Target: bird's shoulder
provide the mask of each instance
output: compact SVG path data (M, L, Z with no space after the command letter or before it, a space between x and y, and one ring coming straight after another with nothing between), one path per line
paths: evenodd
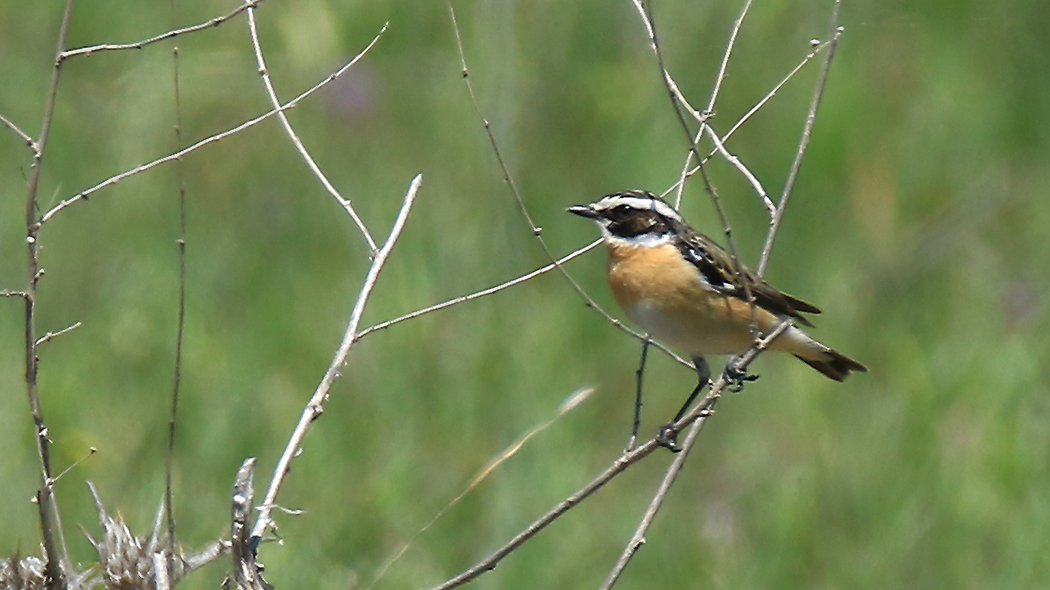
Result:
M820 313L820 308L782 292L769 284L742 264L738 266L731 255L709 237L684 224L676 229L674 242L682 256L698 270L706 286L721 294L747 301L749 292L757 306L775 314L788 316L807 326L811 324L800 313Z

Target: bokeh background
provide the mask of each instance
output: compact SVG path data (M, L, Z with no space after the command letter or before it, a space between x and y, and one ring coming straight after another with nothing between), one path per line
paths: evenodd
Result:
M1043 1L997 2L845 0L840 19L845 28L809 151L767 272L772 284L823 307L816 335L869 365L871 372L837 385L791 359L759 358L760 381L724 400L619 588L1040 588L1050 584L1050 400L1047 386L1050 150L1050 11ZM548 274L512 289L375 333L356 346L323 416L313 427L278 501L304 514L278 517L284 544L263 547L268 580L279 588L364 588L385 559L463 489L482 465L584 385L598 388L588 401L536 437L421 537L375 587L416 588L434 585L478 560L603 469L626 443L639 344L588 309L562 276ZM187 315L182 398L174 477L179 539L190 550L227 534L231 484L240 461L257 455L263 482L338 343L369 261L361 236L296 155L275 119L185 157L180 169L188 200ZM547 261L511 198L463 84L449 12L441 2L268 0L257 11L272 76L285 101L314 84L362 49L388 20L391 27L360 65L291 112L291 120L319 163L379 238L385 235L413 175L425 175L417 205L367 308L365 326L524 274ZM65 475L56 488L72 558L85 566L96 558L80 529L99 534L86 480L95 482L107 507L145 534L161 499L176 325L179 174L171 164L128 179L64 211L44 227L38 325L41 333L81 321L84 327L43 346L40 391L59 471L97 447L99 452ZM664 191L681 171L686 146L635 10L628 1L512 2L477 0L456 2L473 83L525 201L555 253L566 253L596 238L596 229L563 209L625 187ZM219 27L136 51L101 53L65 63L40 194L43 207L176 148L172 47L179 47L183 144L229 128L268 109L242 15ZM626 543L671 456L662 452L632 469L473 584L478 588L597 587ZM757 1L744 24L713 122L723 133L829 32L830 1ZM40 477L22 374L22 305L0 300L0 553L33 552L40 541L33 495ZM34 135L40 126L63 3L0 1L0 112ZM705 104L732 24L743 3L666 0L655 6L668 66L694 104ZM783 187L818 71L814 62L728 142L775 195ZM79 2L74 9L69 46L132 41L229 12L236 1L179 0L175 3ZM24 198L31 154L7 129L0 130L0 289L24 286ZM757 199L729 165L711 165L745 261L756 263L767 221ZM692 384L692 373L657 353L648 371L645 433L667 420ZM603 278L604 254L595 250L567 268L602 305L614 307ZM687 188L683 211L703 232L721 233L707 198L696 181ZM184 588L216 588L227 569L225 558L186 580Z

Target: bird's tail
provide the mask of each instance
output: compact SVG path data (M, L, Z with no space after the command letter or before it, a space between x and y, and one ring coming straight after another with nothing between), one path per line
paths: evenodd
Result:
M852 372L867 372L867 367L857 361L830 348L826 348L821 357L817 359L805 358L796 354L795 356L807 364L831 379L841 382Z

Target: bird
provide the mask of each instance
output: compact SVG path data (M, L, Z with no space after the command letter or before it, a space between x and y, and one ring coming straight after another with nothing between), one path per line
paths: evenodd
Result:
M663 199L645 190L630 190L607 195L594 203L569 207L567 212L596 221L608 252L607 279L614 298L627 317L652 337L691 356L700 382L669 427L680 419L702 388L710 382L710 370L704 357L710 354L741 354L754 344L753 327L767 335L786 319L793 322L767 346L769 351L790 353L827 377L840 382L853 372L867 372L865 365L821 343L795 324L812 328L812 324L803 314L820 314L818 307L778 290L743 265L710 238L691 227L677 211ZM728 374L741 385L752 376ZM660 431L672 442L675 432ZM636 405L636 430L641 392Z

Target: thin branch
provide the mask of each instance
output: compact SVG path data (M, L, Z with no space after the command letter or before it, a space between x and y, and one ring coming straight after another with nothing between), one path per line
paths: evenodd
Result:
M165 459L165 477L164 510L167 522L167 548L163 568L157 568L159 587L160 571L164 572L167 581L175 580L176 530L173 496L173 473L174 451L178 420L178 412L182 372L182 361L186 312L186 258L187 230L186 189L183 174L183 164L181 159L175 162L177 185L177 196L179 212L178 265L179 274L178 287L178 306L172 392ZM181 131L182 127L179 48L175 46L172 51L175 131L175 148L180 149L183 143ZM168 0L172 25L176 19L175 0Z
M26 299L29 295L26 291L20 291L4 289L5 290L0 290L0 297L17 297Z
M205 138L177 152L152 161L111 177L62 201L44 214L40 221L42 225L59 212L78 201L85 200L94 193L129 177L149 170L159 165L177 160L203 147L234 135L275 115L293 108L306 98L338 78L359 61L378 42L382 29L365 48L347 63L312 87L280 107L269 111L228 130Z
M344 198L332 184L309 153L292 127L285 113L280 107L280 103L269 75L258 34L255 16L255 7L249 7L247 20L257 65L272 106L277 110L277 115L287 135L313 174L321 183L325 189L350 216L367 242L371 256L376 255L377 247L375 241L353 207L349 199ZM379 35L386 31L390 23L385 23Z
M727 75L728 62L745 18L751 6L752 0L747 0L741 14L735 22L719 68L705 114L706 118L702 121L695 138L691 141L695 144L699 142L706 126L706 119L714 115L716 102L723 82ZM686 179L691 176L690 167L693 157L693 151L689 149L677 185L674 202L676 209L680 208L683 196ZM652 28L648 20L643 18L647 30L651 33ZM635 6L641 11L644 18L644 12L636 1Z
M759 276L763 276L769 260L773 244L801 166L804 155L809 144L818 109L822 99L839 38L844 30L838 24L838 16L840 5L840 0L835 0L832 11L831 24L832 31L827 54L817 81L796 154L775 213L772 218L757 270Z
M696 143L685 118L681 111L680 101L676 100L676 86L672 87L668 80L674 82L666 68L657 34L651 2L643 7L640 0L632 0L638 8L647 29L650 35L651 45L657 59L657 63L660 70L670 97L674 111L686 136L688 143L688 148L696 159L705 190L713 202L725 235L727 249L733 263L735 272L739 274L743 266L738 255L728 218L722 205L720 197L705 168ZM754 300L748 281L742 281L746 301L752 306L752 317L756 317L754 311ZM706 126L706 119L701 118L701 127ZM753 331L757 337L757 330L753 328Z
M645 536L669 491L680 472L707 418L711 416L722 392L729 385L724 372L717 383L711 387L707 396L694 407L683 421L691 416L695 418L681 447L682 451L675 456L639 524L616 564L610 572L600 590L608 590L613 587L629 562L646 541ZM791 320L785 320L767 335L760 339L748 350L738 358L729 362L742 371L779 336L792 325Z
M67 0L58 36L55 63L45 105L42 126L36 146L32 172L27 192L25 211L27 255L27 287L23 298L25 303L25 335L26 391L36 431L36 440L41 466L41 485L36 494L43 542L47 563L45 567L46 584L49 589L64 589L67 584L62 565L63 561L55 545L55 530L52 518L58 519L57 503L54 499L49 432L43 417L38 390L37 339L35 335L35 308L37 284L43 272L39 265L39 233L40 225L37 219L38 202L37 198L44 155L54 114L61 71L61 62L57 57L64 50L72 16L73 0Z
M0 123L2 123L8 128L22 139L26 145L32 149L34 154L34 158L39 157L39 150L33 139L13 122L2 115L0 115Z
M380 567L365 590L371 590L385 574L408 550L414 542L437 522L440 518L461 501L485 479L505 462L512 457L532 438L548 428L563 416L588 399L595 390L593 387L584 387L573 392L560 404L555 413L551 418L533 427L490 460L474 477L462 491L435 514L426 525L421 528L407 541L400 546Z
M739 158L727 151L723 143L719 138L717 133L706 123L702 128L707 134L716 147L716 149L728 162L738 169L748 182L752 185L753 190L756 192L771 215L775 214L777 206L773 203L768 194L758 179L743 163Z
M482 112L471 82L465 56L462 39L454 9L450 1L448 5L461 63L461 72L476 114L482 124L506 183L510 189L518 208L551 264L555 267L585 301L587 306L593 309L616 327L631 335L640 341L647 340L646 336L630 329L600 306L561 265L559 261L550 250L542 236L542 228L536 226L516 185L513 180L505 163L489 121ZM657 346L662 350L669 353L674 358L686 366L691 366L691 364L662 346Z
M261 576L262 568L256 561L256 550L257 544L249 534L254 496L254 470L256 459L252 456L243 462L237 473L231 501L231 554L233 562L233 586L239 590L273 590ZM229 583L222 586L229 587Z
M659 448L659 444L654 437L633 450L624 451L608 468L576 492L559 503L486 558L462 573L435 587L430 590L448 590L464 585L496 567L501 560L625 470ZM711 387L707 396L695 405L693 409L672 426L676 433L692 425L689 437L695 441L694 429L697 433L711 413L709 407L730 384L724 373ZM736 368L743 371L771 341L789 326L791 322L783 322L765 339L751 347L736 359ZM687 438L686 442L691 444L681 454L687 454L692 442Z
M250 8L256 8L263 0L246 0L240 6L227 14L193 26L170 30L164 33L138 42L123 44L104 44L89 46L73 49L60 53L58 57L60 61L80 55L85 55L89 56L97 52L138 49L178 36L218 26L230 19Z
M386 240L373 259L352 311L351 316L340 345L319 385L303 410L299 421L276 466L266 495L259 509L259 514L252 532L253 538L260 538L273 523L270 514L283 481L290 469L292 460L298 453L302 442L312 422L322 414L333 382L338 378L356 339L361 318L379 274L402 231L422 182L422 174L413 179L402 203L401 208Z
M38 347L44 343L49 341L56 337L71 331L81 326L81 322L79 321L57 332L48 332L43 336L36 340L36 346Z
M726 134L721 136L720 141L724 143L747 121L782 89L804 66L829 45L830 41L814 44L812 49L803 59L760 100L732 126ZM688 166L692 161L693 155L691 151L687 157L687 163L679 180L664 192L663 197L675 190L678 195L676 207L680 206L680 199L685 180L699 172L702 167L696 166L689 170ZM718 149L714 147L704 158L702 163L706 164L714 154L718 153ZM702 134L698 133L694 143L698 142Z
M688 100L680 90L675 80L670 75L666 68L662 67L662 56L661 59L661 72L663 76L665 84L671 95L673 100L675 100L695 119L702 124L705 117L698 110L691 106ZM632 3L639 12L646 27L650 42L651 47L659 56L659 46L657 42L657 37L652 17L647 11L641 0L632 0ZM651 12L651 5L649 9Z
M492 287L461 296L408 313L393 319L376 324L360 331L357 336L358 341L373 332L387 328L393 325L462 303L490 295L522 283L548 272L556 268L556 263L550 263L526 274ZM563 264L593 249L603 242L599 239L558 259L557 264Z

